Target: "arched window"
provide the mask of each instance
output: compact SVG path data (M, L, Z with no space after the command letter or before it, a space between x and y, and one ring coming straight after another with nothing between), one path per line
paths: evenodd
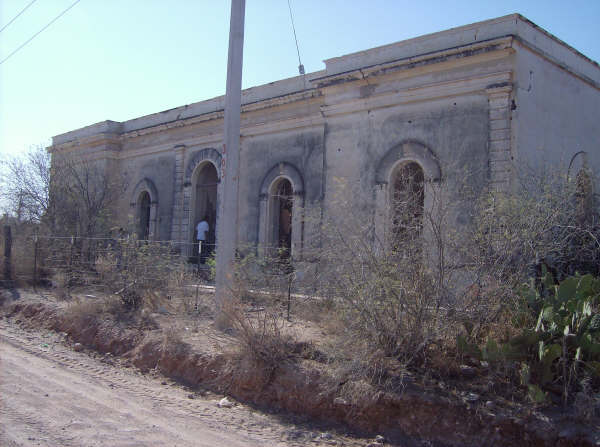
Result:
M396 251L400 256L411 255L406 251L414 249L419 253L424 245L422 241L431 239L431 230L424 221L426 209L432 211L433 198L438 190L441 179L441 170L436 156L432 150L418 141L407 140L390 148L379 161L375 173L375 242L377 250L384 253L389 250Z
M304 182L300 171L290 163L281 162L271 168L264 176L259 193L259 221L258 242L261 253L270 256L286 256L299 261L302 257L303 235Z
M418 163L412 161L400 163L393 169L389 185L391 189L389 194L390 202L390 241L393 249L401 249L413 246L415 241L421 235L423 224L424 192L424 172Z
M137 201L139 209L138 210L139 221L138 222L138 238L141 240L148 240L150 235L150 227L151 201L150 196L147 191L143 191L140 195Z
M209 230L204 236L202 252L203 258L209 256L215 249L216 220L217 212L217 189L219 180L217 170L212 162L207 161L197 166L192 176L192 192L190 232L190 241L196 244L198 240L198 235L196 230L199 223L204 220L208 223ZM199 255L198 246L196 246L195 252L191 255L195 257Z
M131 211L129 224L131 225L131 229L137 233L137 237L141 240L153 240L160 238L158 224L159 219L158 212L158 192L151 179L143 178L135 187L132 194L132 200L130 204Z
M275 249L277 253L284 257L288 257L291 253L292 241L293 200L293 188L291 182L285 178L279 178L272 184L269 196L270 224L270 236L269 241L271 246Z

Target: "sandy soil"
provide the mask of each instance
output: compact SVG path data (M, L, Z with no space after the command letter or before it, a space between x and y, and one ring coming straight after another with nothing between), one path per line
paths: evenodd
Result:
M193 393L159 376L143 375L134 369L125 368L109 355L94 358L86 353L75 352L63 343L62 335L51 332L27 331L3 319L0 324L0 445L9 446L249 446L352 445L365 445L364 441L343 439L339 436L325 435L283 422L271 415L266 415L238 403L231 408L219 408L216 404L223 396Z

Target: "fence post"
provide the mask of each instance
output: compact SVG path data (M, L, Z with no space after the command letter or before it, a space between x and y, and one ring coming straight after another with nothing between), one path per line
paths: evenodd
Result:
M66 282L67 294L70 295L70 288L72 276L73 251L74 247L74 238L75 237L71 236L70 241L69 261L68 268L67 280Z
M292 274L288 274L287 280L288 284L287 297L287 322L291 321L290 315L291 307L291 291L293 278L292 280Z
M5 225L4 228L4 272L5 288L12 288L12 279L11 272L12 274L11 261L12 239L11 229L10 225Z
M34 290L36 290L37 282L37 268L38 248L38 236L36 233L34 236L34 261L33 278L33 282Z

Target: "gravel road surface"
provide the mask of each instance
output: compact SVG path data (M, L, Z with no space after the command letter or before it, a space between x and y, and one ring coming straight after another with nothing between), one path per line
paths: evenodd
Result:
M109 356L92 357L84 352L75 352L65 343L61 335L51 332L27 331L3 319L0 323L0 445L7 447L20 446L109 446L115 447L134 446L230 446L365 445L327 435L322 441L319 434L282 422L274 416L261 413L238 403L231 408L220 408L215 403L224 396L195 393L159 376L143 375L134 369L122 367L119 362Z

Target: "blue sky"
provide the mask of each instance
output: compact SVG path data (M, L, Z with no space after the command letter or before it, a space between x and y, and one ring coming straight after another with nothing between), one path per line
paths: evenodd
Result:
M221 95L225 90L230 1L226 0L83 0L30 43L0 66L0 155L24 153L32 146L49 143L51 136L108 119L121 121ZM457 26L518 12L596 61L600 61L600 0L480 1L320 0L291 0L302 61L308 72L323 69L325 59ZM287 0L247 0L243 81L244 88L296 75L298 62L290 21ZM70 5L75 0L38 0L0 35L0 61ZM28 4L32 0L0 0L0 29Z

